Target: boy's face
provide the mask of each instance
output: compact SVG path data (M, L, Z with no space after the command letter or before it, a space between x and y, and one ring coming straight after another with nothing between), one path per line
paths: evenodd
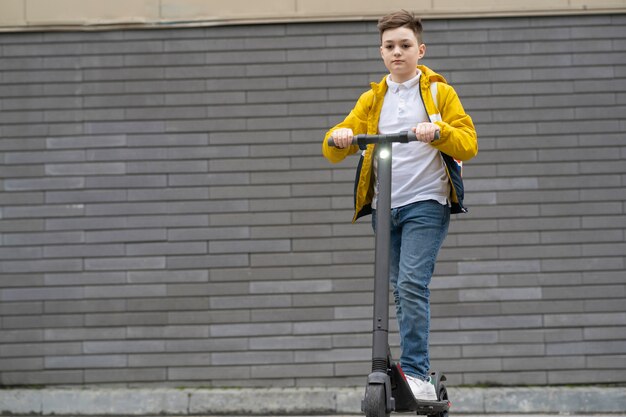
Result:
M382 37L381 54L384 64L391 74L391 80L395 82L400 83L407 81L415 76L417 72L416 66L419 60L424 56L426 49L425 45L419 43L415 34L410 28L404 27L389 29L383 32Z

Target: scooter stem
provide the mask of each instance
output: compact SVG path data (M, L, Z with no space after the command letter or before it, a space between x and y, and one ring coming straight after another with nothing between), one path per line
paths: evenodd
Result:
M391 143L380 143L376 147L378 166L377 172L378 188L376 219L375 250L374 309L372 363L372 372L377 371L387 373L389 312L389 262L390 240L391 170L391 155L392 147ZM387 153L386 157L380 157L381 153Z

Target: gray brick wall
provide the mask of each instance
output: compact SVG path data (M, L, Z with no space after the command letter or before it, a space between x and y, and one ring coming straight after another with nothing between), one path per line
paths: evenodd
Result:
M330 165L320 156L322 134L349 111L357 96L384 73L376 45L378 38L374 21L100 32L0 34L0 315L0 381L1 385L111 383L222 386L261 386L360 385L369 368L373 238L368 220L350 226L355 157L339 165ZM626 383L626 15L426 20L427 65L440 71L456 88L479 131L479 156L465 165L468 214L454 218L432 285L432 366L447 373L452 384L500 383L509 384ZM395 322L391 336L394 352L399 348Z

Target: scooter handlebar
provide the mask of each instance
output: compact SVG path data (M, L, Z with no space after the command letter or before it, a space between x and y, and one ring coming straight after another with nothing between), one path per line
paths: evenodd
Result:
M360 148L364 149L369 144L396 143L406 143L414 141L417 141L415 132L409 130L409 131L392 134L380 134L372 135L362 134L354 136L351 143L353 145L359 145ZM328 146L335 147L335 143L333 137L328 137L327 142ZM436 131L434 141L440 138L440 131Z

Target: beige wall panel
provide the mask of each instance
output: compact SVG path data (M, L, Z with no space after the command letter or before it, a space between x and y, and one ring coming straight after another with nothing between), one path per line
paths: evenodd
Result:
M22 25L26 23L25 16L24 4L23 0L0 0L0 25Z
M501 13L505 11L515 11L519 12L538 11L566 10L570 9L569 0L527 0L515 3L507 1L489 0L433 0L434 8L437 12L456 13L463 11L473 14L494 13L494 12Z
M597 10L605 8L612 9L618 7L622 8L626 7L626 0L585 0L587 1L579 0L570 0L570 5L575 8L589 10Z
M297 10L299 15L338 16L366 16L371 15L376 16L385 14L395 10L404 9L416 12L418 14L421 12L432 12L432 0L392 0L386 1L376 0L348 1L318 0L297 0Z
M96 0L26 0L26 19L29 24L47 25L54 24L93 24L117 22L147 22L159 20L159 0L108 0L104 1Z
M424 18L450 18L478 16L553 15L573 13L626 13L626 0L528 0L524 1L472 0L319 0L153 0L0 0L0 30L35 30L39 27L61 27L81 29L97 29L99 25L137 26L166 24L170 25L209 24L254 23L269 23L295 20L312 21L342 19L375 19L388 12L402 8L413 11Z
M230 18L234 17L243 18L249 18L273 16L280 16L293 15L296 11L296 0L267 0L263 1L235 0L222 1L216 0L161 0L161 16L163 20L174 19L188 19L192 20L201 19L207 19Z

